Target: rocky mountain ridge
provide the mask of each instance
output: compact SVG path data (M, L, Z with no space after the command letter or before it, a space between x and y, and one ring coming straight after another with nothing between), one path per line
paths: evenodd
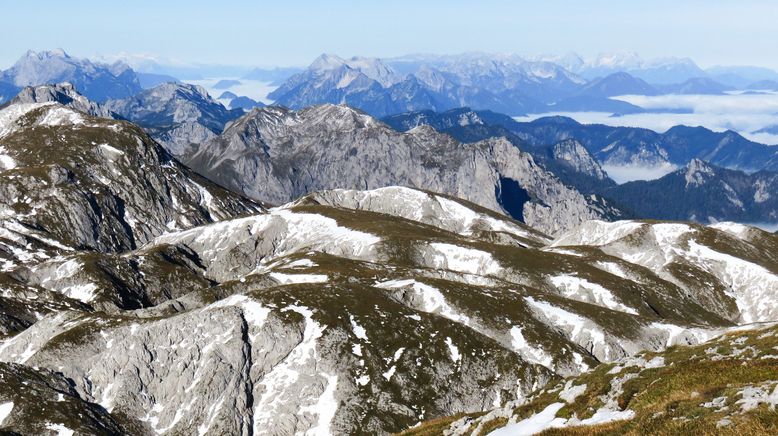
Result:
M193 143L198 144L206 141L221 133L227 123L243 115L243 110L229 110L212 98L203 87L179 83L165 83L122 100L111 100L106 103L106 107L123 117L143 127L172 154L180 155L186 152Z
M596 196L586 196L560 182L555 176L537 165L529 154L523 152L505 139L493 138L470 144L463 144L428 127L421 127L402 133L394 130L368 115L345 106L324 105L293 111L278 107L271 107L255 110L230 125L220 137L199 146L196 152L181 159L195 170L227 187L257 200L279 205L311 192L333 188L370 189L394 185L417 187L460 197L485 207L508 214L549 234L570 228L587 219L619 216L619 211Z
M171 270L185 287L204 279L194 292L171 291L179 297L146 309L124 310L112 314L79 310L55 311L0 346L0 361L56 369L74 383L70 396L79 400L77 411L91 403L101 404L104 430L115 424L135 434L204 431L248 433L323 431L335 433L399 431L425 419L516 401L559 375L575 375L598 364L629 356L644 349L661 350L672 344L695 344L725 331L728 325L773 317L778 303L764 312L746 302L764 301L761 295L731 282L726 269L710 269L711 277L734 288L734 294L706 288L697 280L687 280L687 271L705 271L717 263L748 262L756 280L773 287L778 281L763 260L745 260L742 250L768 243L765 233L744 227L709 227L638 223L594 223L560 237L550 245L547 236L488 211L455 200L405 188L386 188L370 192L338 191L320 193L263 214L161 235L147 245L112 258L112 269L85 269L87 258L82 253L45 261L34 269L31 279L52 290L100 283L91 306L132 285L131 276L150 277ZM661 275L653 275L648 259L636 262L630 253L648 243L657 244L657 253L673 256ZM7 425L31 429L43 423L13 412L26 409L24 398L0 397L0 402L15 402ZM672 267L689 256L672 252L687 245L701 254L686 270ZM190 263L156 255L159 251L187 253ZM729 304L704 310L705 298L731 299ZM7 363L3 368L18 377L34 377ZM82 429L74 416L56 424ZM724 252L737 253L741 260L719 260ZM137 265L135 274L121 264Z

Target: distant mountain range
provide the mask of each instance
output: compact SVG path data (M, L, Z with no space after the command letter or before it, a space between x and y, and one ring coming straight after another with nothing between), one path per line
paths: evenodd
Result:
M505 136L512 135L530 147L544 147L569 139L576 139L602 165L627 165L648 167L667 164L684 167L693 159L700 159L722 167L752 172L762 170L778 171L778 148L751 141L733 131L715 132L703 127L676 126L663 133L641 128L615 127L597 124L582 124L568 117L545 117L529 122L518 122L511 117L488 111L473 111L467 108L460 108L443 113L436 113L429 111L400 114L383 119L391 125L403 130L426 124L450 132L454 129L463 129L455 121L464 117L478 119L491 136ZM459 132L453 132L454 136L459 136Z
M748 223L771 223L778 222L778 172L768 171L760 171L752 174L716 167L698 159L694 159L684 167L657 180L631 182L605 190L601 193L622 205L628 205L629 212L637 216L649 217L662 220L678 220L703 222L732 221Z
M347 104L379 117L415 110L443 111L464 106L495 111L517 116L531 113L592 111L625 114L644 112L649 110L611 98L622 95L702 94L719 95L735 89L732 79L721 83L687 59L669 59L653 62L645 62L636 57L625 55L598 58L595 62L585 62L579 58L539 58L530 60L510 55L469 54L457 56L411 56L384 60L360 57L344 59L334 55L325 54L316 59L307 69L290 77L268 96L278 104L297 109L316 104ZM742 78L738 83L752 84L759 82ZM751 77L773 77L766 72Z
M707 129L678 126L663 134L644 129L580 124L569 118L549 117L526 123L517 122L510 117L487 111L474 111L464 108L441 113L427 111L396 115L382 120L400 131L411 130L427 124L464 142L473 142L495 137L504 137L518 148L531 154L535 160L565 183L584 193L597 193L622 210L626 216L655 219L696 221L701 222L733 221L757 223L778 221L778 160L778 151L773 147L751 142L733 132L716 133ZM608 177L601 164L645 167L667 165L681 168L657 180L638 181L617 185Z
M606 112L619 115L632 114L662 109L646 109L612 97L623 95L701 94L718 95L736 89L752 88L763 91L778 88L778 74L768 69L744 67L717 67L705 72L688 59L670 59L646 61L633 54L621 53L585 60L577 56L523 58L518 56L471 53L451 56L414 55L388 59L357 57L346 59L330 54L321 55L307 68L257 68L251 71L237 67L203 68L203 74L230 73L216 85L220 89L240 83L235 77L272 83L278 87L269 96L276 104L298 109L317 104L346 104L380 117L417 110L444 111L460 107L469 107L509 114L513 116L549 112ZM74 58L59 49L46 52L28 52L14 66L0 73L0 102L9 100L23 86L70 82L84 95L97 102L128 97L161 84L179 82L179 77L202 79L195 66L181 67L165 66L151 59L127 57L127 61L138 67L139 73L120 61L109 64ZM230 108L250 109L262 105L244 98L233 103L225 102Z
M74 85L83 95L96 102L102 102L114 98L124 98L141 92L142 88L138 76L128 65L121 62L110 64L94 63L86 59L78 59L70 56L62 50L53 50L42 52L29 51L23 56L10 68L0 73L0 81L5 83L4 87L12 86L18 88L30 86L68 82ZM0 94L3 94L1 86Z

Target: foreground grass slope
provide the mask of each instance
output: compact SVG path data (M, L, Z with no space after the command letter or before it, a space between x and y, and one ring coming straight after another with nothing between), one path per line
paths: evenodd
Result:
M528 400L486 413L464 414L428 422L407 431L403 435L470 434L530 434L537 432L550 435L629 434L778 434L778 412L774 409L778 403L778 327L773 325L749 330L733 331L701 345L689 347L676 346L659 353L647 352L618 362L599 365L593 370L580 376L549 383L546 388L535 393Z

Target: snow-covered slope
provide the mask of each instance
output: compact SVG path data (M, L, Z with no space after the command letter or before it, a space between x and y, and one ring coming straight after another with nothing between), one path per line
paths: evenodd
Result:
M659 350L674 344L695 344L719 333L733 323L705 309L687 290L596 247L618 240L618 230L587 223L579 237L565 236L574 246L550 245L546 236L521 224L456 199L405 188L391 187L366 192L341 190L318 193L265 213L162 234L139 248L116 256L75 251L38 262L21 285L35 288L34 294L68 295L75 305L50 310L30 327L0 343L0 361L56 369L72 380L79 398L102 405L117 423L138 433L185 432L270 433L268 429L302 432L324 429L331 433L399 431L423 420L473 410L487 410L510 401L518 401L556 375L572 375L646 349ZM748 229L704 229L719 235L752 235ZM133 310L115 303L132 296L147 302ZM641 225L621 223L627 236Z
M656 272L658 276L685 289L701 303L722 316L741 323L764 322L778 319L778 270L774 255L768 253L770 244L775 242L774 235L746 226L724 223L706 227L698 225L675 223L647 223L626 221L611 223L595 221L585 224L575 231L559 236L551 246L557 247L574 246L597 246L605 253Z

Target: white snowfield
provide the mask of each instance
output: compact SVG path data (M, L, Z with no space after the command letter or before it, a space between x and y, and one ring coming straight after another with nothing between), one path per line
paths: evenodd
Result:
M86 122L81 113L73 109L58 104L53 102L45 102L43 103L22 103L14 104L0 110L0 139L13 133L20 127L17 123L17 121L32 111L44 107L49 107L36 122L36 125L43 126L82 125Z
M598 305L611 309L635 315L639 313L635 310L625 305L618 300L611 291L595 283L589 282L588 280L569 275L551 276L549 280L564 297Z
M10 402L5 402L1 404L0 405L0 426L2 426L4 422L8 417L12 411L14 407L14 403L12 401Z
M547 302L537 300L531 297L525 297L524 300L537 312L539 316L546 319L549 325L554 325L564 331L569 340L580 345L586 349L601 361L607 361L611 360L612 347L606 342L606 335L604 331L593 322L579 315L553 305Z
M373 261L378 260L376 245L380 242L380 238L371 234L340 226L335 220L318 214L298 213L279 208L263 214L221 222L184 231L168 233L158 237L144 248L146 249L165 244L184 244L195 250L203 260L209 269L209 273L234 279L251 272L260 273L268 272L274 260L295 252L317 251L353 259ZM254 246L254 240L258 245L249 251L248 255L256 257L256 262L252 270L234 269L227 271L215 271L210 268L214 265L227 265L234 250L249 250L248 243ZM322 277L305 277L306 280L322 280ZM285 280L295 279L278 275Z
M479 250L446 243L430 243L428 246L432 257L430 266L431 268L446 269L457 272L471 274L486 276L499 274L503 269L496 260L494 260L490 253Z
M612 222L588 221L575 230L559 236L552 244L553 247L587 245L600 247L605 253L653 270L662 278L670 281L684 288L688 287L674 277L667 266L679 262L691 265L712 275L728 288L726 293L736 304L740 314L739 323L744 324L778 320L778 301L774 297L778 292L778 275L757 264L707 246L700 242L702 227L678 223L665 223L653 224L630 221ZM734 223L718 223L707 227L708 230L719 231L748 243L752 234L761 230ZM574 285L564 285L565 289L570 289ZM610 270L617 274L616 269L605 267Z
M18 127L16 123L17 121L31 111L41 107L53 105L53 103L28 103L11 105L1 110L0 111L0 139L14 132Z
M498 219L484 213L478 212L454 200L439 195L405 187L391 186L364 191L336 189L314 194L318 200L323 199L343 206L389 214L418 222L425 223L465 236L472 236L478 231L502 232L520 238L541 243L550 242L544 235L529 230L507 219Z

